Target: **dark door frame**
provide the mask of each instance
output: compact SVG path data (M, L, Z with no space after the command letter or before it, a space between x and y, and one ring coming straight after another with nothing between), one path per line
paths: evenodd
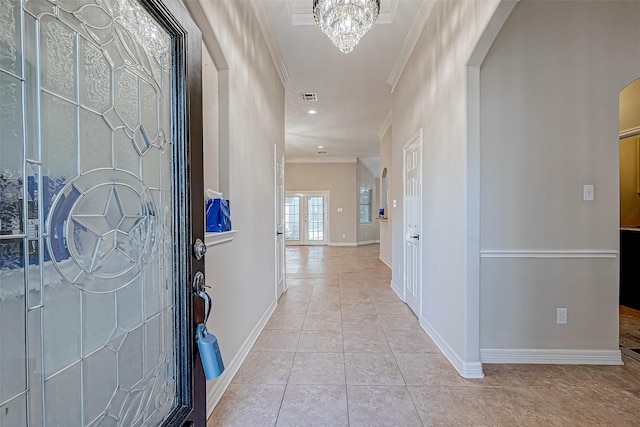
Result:
M176 0L139 0L147 9L165 28L173 38L173 60L175 68L173 87L173 122L172 129L174 141L174 212L174 279L176 283L175 295L176 299L175 342L176 358L179 362L176 372L178 386L176 392L176 407L165 422L165 426L204 426L206 422L206 382L195 339L195 327L193 323L192 288L191 283L196 272L204 272L205 267L204 258L198 260L193 254L192 246L196 239L204 237L204 202L203 161L201 59L202 34L185 8Z

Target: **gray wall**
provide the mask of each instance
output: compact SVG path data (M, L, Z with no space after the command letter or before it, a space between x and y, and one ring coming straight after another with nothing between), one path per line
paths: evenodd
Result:
M390 191L388 191L387 220L380 220L380 259L390 267L392 264L392 256L391 225L390 221L392 201ZM381 173L387 167L388 187L390 190L391 186L391 151L392 147L391 138L391 128L390 126L380 140L380 165Z
M556 348L616 350L618 346L618 262L614 252L619 248L618 108L619 92L640 75L640 64L637 59L640 42L640 4L636 2L526 2L517 5L490 49L481 70L481 209L481 347L497 349L547 349ZM568 325L556 325L556 307L568 307ZM582 200L583 184L595 184L595 201ZM508 251L528 253L535 250L544 253L543 258L519 257ZM490 257L488 251L502 252L503 258Z
M396 286L403 286L402 180L403 176L402 148L422 127L423 131L422 169L423 173L422 246L422 324L438 342L458 369L465 369L464 363L476 363L475 369L479 369L479 353L468 325L469 307L467 283L467 94L466 90L467 64L473 50L500 1L443 1L436 4L398 83L393 92L392 160L390 184L390 200L397 199L398 207L389 209L392 225L393 281Z
M380 233L380 226L378 217L379 205L379 180L374 177L368 169L358 160L356 167L356 202L357 206L356 213L357 239L358 244L375 242L379 240ZM372 189L371 223L367 224L361 224L359 220L359 193L360 187L367 187Z
M329 244L348 245L357 245L357 216L358 202L354 195L354 190L356 186L356 162L352 163L316 163L312 164L294 163L287 163L285 169L285 191L329 191ZM342 208L342 212L338 212L337 208Z
M212 91L211 82L205 82L204 111L205 118L214 115L217 107L219 120L218 139L220 160L216 165L214 129L205 133L205 187L219 187L230 200L233 228L238 230L233 241L209 247L206 256L206 276L214 304L208 327L218 338L224 360L228 368L261 320L275 304L275 270L274 229L275 225L274 144L284 153L284 90L249 2L228 1L200 1L201 7L215 37L219 51L211 52L217 71L219 97L206 95ZM214 395L219 381L208 381L209 400ZM205 77L214 73L205 69Z

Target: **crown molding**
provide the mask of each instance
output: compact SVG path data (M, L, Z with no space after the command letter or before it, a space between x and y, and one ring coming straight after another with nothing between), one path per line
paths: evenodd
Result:
M392 109L389 109L377 133L379 139L382 139L385 134L391 125L392 123Z
M345 157L336 156L334 157L285 157L285 163L298 164L314 164L339 163L357 163L357 157Z
M435 5L436 1L423 1L416 12L400 52L389 77L387 83L391 85L393 91L399 80L418 41Z
M290 80L289 74L281 51L275 35L272 24L263 2L258 0L248 0L251 6L261 31L266 44L283 86Z

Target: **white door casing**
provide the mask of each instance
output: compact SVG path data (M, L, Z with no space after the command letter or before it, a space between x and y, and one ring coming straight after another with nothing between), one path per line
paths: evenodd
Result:
M287 192L286 197L287 201L286 205L285 220L286 237L287 243L297 245L328 245L329 220L328 216L329 208L329 192L319 191L310 191L308 192Z
M404 291L405 301L417 316L421 317L422 278L421 269L421 218L422 214L421 209L422 203L421 174L422 132L422 128L403 148L403 179L404 219L403 229L404 249Z

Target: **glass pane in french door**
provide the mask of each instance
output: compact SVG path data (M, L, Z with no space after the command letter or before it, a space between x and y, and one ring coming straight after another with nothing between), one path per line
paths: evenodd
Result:
M285 240L300 241L300 197L296 196L287 196L285 199Z
M0 426L123 426L160 424L175 406L174 310L172 168L172 39L137 0L0 0Z
M309 196L307 199L307 241L324 241L324 197L320 196Z

